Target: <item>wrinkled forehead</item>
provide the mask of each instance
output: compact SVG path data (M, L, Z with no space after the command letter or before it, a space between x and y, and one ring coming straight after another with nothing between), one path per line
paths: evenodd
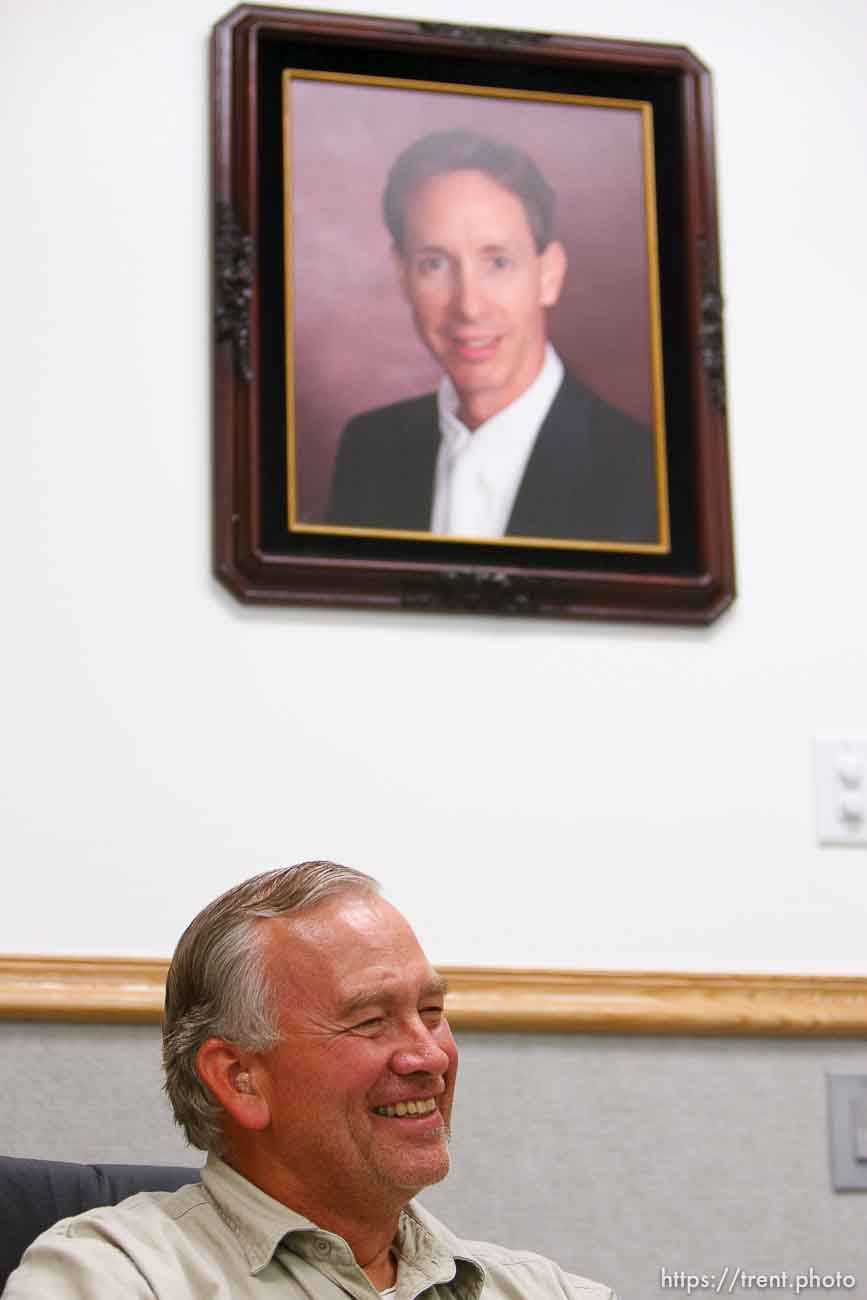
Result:
M260 932L269 980L274 991L298 1005L306 1002L335 1009L377 989L410 996L416 988L437 986L439 979L428 961L405 917L377 894L355 891L321 903L294 916L263 921Z

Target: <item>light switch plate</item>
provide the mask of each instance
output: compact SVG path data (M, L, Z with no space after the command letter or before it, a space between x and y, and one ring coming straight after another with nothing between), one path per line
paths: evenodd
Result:
M817 833L819 843L827 845L867 845L867 735L851 733L821 733L815 737L815 766Z
M859 1127L867 1106L867 1075L828 1074L827 1081L829 1128L832 1184L835 1191L867 1191L867 1159L858 1159Z

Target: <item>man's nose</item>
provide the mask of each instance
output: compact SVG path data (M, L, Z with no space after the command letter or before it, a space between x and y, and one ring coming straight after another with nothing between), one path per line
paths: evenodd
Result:
M431 1028L419 1018L417 1022L407 1026L401 1035L401 1041L396 1047L391 1059L391 1067L398 1074L424 1073L434 1075L444 1074L449 1068L450 1058L440 1044Z
M459 266L456 271L453 287L452 304L455 313L464 319L471 320L476 319L483 311L483 292L477 271L473 267Z

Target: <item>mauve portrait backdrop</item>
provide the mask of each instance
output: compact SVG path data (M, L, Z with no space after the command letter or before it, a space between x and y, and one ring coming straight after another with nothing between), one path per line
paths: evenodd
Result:
M292 391L289 414L290 438L294 428L296 521L313 524L324 522L338 441L346 421L358 412L435 390L441 372L417 337L391 261L391 241L382 218L381 199L390 165L405 147L428 132L463 127L503 139L527 151L556 193L555 234L566 248L569 265L560 302L548 313L550 338L570 369L595 392L647 425L653 424L652 351L642 115L637 109L433 91L311 79L294 74L287 81L288 138L291 158L287 211L291 256L288 284L293 328Z

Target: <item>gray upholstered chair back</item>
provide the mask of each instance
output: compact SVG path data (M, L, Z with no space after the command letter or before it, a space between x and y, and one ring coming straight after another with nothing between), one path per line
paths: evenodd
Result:
M26 1249L39 1234L58 1220L97 1206L114 1204L140 1191L172 1191L185 1184L198 1181L198 1170L191 1167L103 1164L81 1164L35 1159L0 1157L0 1291Z

